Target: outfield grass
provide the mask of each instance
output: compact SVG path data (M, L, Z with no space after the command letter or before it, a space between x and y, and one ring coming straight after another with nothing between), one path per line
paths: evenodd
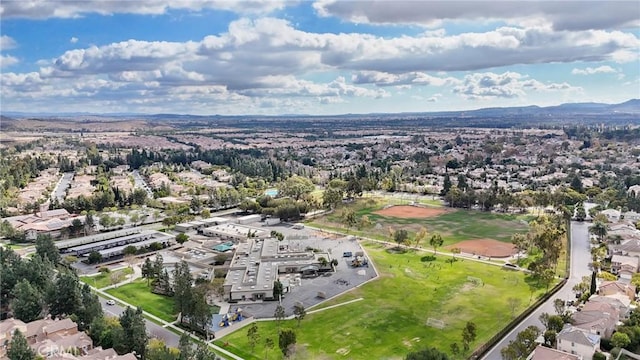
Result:
M297 343L307 345L308 358L353 359L399 359L409 352L427 347L435 347L450 354L450 344L456 342L461 346L461 331L467 321L473 321L477 326L477 339L471 344L471 349L485 342L507 324L513 318L507 299L511 297L521 299L514 313L522 312L531 299L543 294L546 289L528 285L523 273L506 270L499 267L461 259L451 265L445 261L451 257L440 255L433 261L421 261L422 257L430 254L423 252L410 252L403 254L390 254L380 243L368 242L364 245L381 274L381 278L325 303L320 308L362 297L364 300L313 314L307 314L299 329L294 321L285 322L284 326L294 328L297 333ZM255 351L256 356L251 355L245 328L223 338L216 343L237 354L246 359L262 359L265 354L263 345L265 337L272 337L277 345L277 330L275 322L257 322L262 339ZM447 326L442 330L425 325L428 318L443 320ZM477 287L467 280L468 275L479 278L485 283ZM281 359L281 354L276 346L269 354L269 359Z
M176 321L177 315L174 309L174 302L172 298L152 293L147 285L147 280L143 279L138 279L131 283L112 289L107 290L106 292L132 305L141 307L145 311L158 317L168 322Z
M133 269L127 267L127 268L116 270L110 273L100 273L99 275L91 276L84 276L80 277L80 280L98 289L100 289L112 285L111 280L111 275L114 273L121 273L122 275L121 281L123 281L127 278L124 277L127 275L133 274Z
M409 232L409 239L413 238L415 234L422 226L426 227L430 234L438 232L442 235L444 242L443 246L454 244L463 240L488 238L510 243L513 233L524 233L528 231L528 223L533 217L529 215L498 214L494 213L470 210L452 209L448 212L435 217L420 219L388 217L375 214L376 211L382 209L384 205L388 205L390 201L372 198L358 200L355 204L346 205L354 209L357 217L367 216L374 226L360 230L354 229L347 229L340 219L342 208L337 209L330 215L307 222L310 226L357 235L370 238L389 241L388 231L389 227L396 229L402 228ZM428 247L428 241L424 240L423 247ZM380 224L381 228L376 228L375 224Z

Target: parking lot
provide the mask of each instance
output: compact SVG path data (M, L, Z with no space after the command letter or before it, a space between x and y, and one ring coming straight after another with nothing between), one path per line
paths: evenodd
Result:
M377 276L376 272L372 266L351 267L351 262L355 257L343 257L343 253L350 252L354 255L363 250L354 237L344 237L334 236L306 228L302 229L294 229L290 224L281 224L273 226L265 226L269 231L273 230L281 232L292 248L298 248L303 250L308 247L324 250L330 253L332 259L338 259L336 271L313 278L302 278L300 286L293 286L290 292L285 294L282 303L287 316L292 315L294 305L301 302L306 309L323 301L355 287ZM278 301L248 301L231 305L230 311L240 308L258 318L273 317ZM318 297L319 292L324 293L324 298ZM296 274L287 274L292 278Z

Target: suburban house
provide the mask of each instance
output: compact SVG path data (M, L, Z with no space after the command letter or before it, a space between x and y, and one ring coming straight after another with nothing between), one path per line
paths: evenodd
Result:
M634 211L629 211L622 214L622 215L625 220L631 221L635 223L635 222L640 221L640 213L638 213Z
M607 209L600 212L600 213L606 216L606 217L610 223L617 223L620 219L621 213L619 210L611 209Z
M611 250L613 254L628 256L633 257L640 257L640 239L630 239L622 242L618 245L614 245L610 246Z
M619 282L615 281L605 281L599 286L598 290L598 294L602 296L618 295L622 295L627 296L630 301L634 300L636 296L636 289L634 285Z
M49 235L53 238L58 238L62 236L64 230L70 226L75 216L68 213L66 209L47 210L43 205L40 211L34 214L23 215L4 218L2 221L8 221L14 229L25 232L26 240L35 241L38 235ZM80 219L84 222L83 216Z
M600 302L587 302L582 310L573 314L573 327L588 333L595 334L607 339L610 338L614 331L619 320L619 311L613 306L609 304Z
M527 358L526 360L582 360L582 357L578 355L569 353L559 350L545 347L539 344L534 350Z
M578 356L584 360L592 360L594 353L600 349L600 342L601 336L596 334L590 333L578 328L574 327L567 323L557 336L557 343L556 348L561 351Z
M637 273L640 261L640 258L633 256L613 255L611 261L611 272L616 275L619 275L620 278L630 280L633 274Z
M92 360L137 360L133 354L118 356L113 349L104 350L100 347L94 349L92 340L86 333L78 331L77 324L70 319L55 320L47 319L38 320L27 323L12 318L0 322L0 358L6 358L9 345L16 330L20 331L26 338L29 345L37 354L47 359Z
M616 309L619 313L619 320L622 321L628 318L631 312L631 301L626 295L620 294L615 294L607 296L592 296L589 300L589 302L601 303L605 303L610 305Z

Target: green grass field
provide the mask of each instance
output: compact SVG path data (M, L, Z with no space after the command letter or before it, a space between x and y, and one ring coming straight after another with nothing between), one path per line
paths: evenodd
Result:
M327 216L308 222L310 226L348 233L380 240L390 240L387 234L389 226L395 229L406 229L409 233L409 239L413 238L416 232L423 226L427 228L429 234L438 233L442 235L444 242L443 246L451 245L464 240L489 238L510 243L511 236L515 233L528 231L528 221L533 217L529 215L497 214L488 212L453 209L444 214L430 218L416 219L387 217L374 213L390 203L386 199L374 198L360 200L348 206L354 208L357 218L367 215L373 226L363 229L347 229L341 221L340 216L342 212L340 208ZM421 246L428 247L427 240ZM376 223L381 226L376 228Z
M508 323L513 315L507 298L518 298L520 302L514 310L515 314L523 311L530 301L543 293L546 289L528 285L523 274L468 260L459 260L452 264L446 262L449 256L438 256L435 261L421 261L428 252L389 253L380 243L368 242L363 244L381 274L381 278L324 304L320 308L361 297L362 301L307 315L299 329L294 321L286 322L285 326L296 329L298 339L297 343L306 345L309 358L334 359L399 359L411 351L434 346L450 354L450 344L456 342L461 346L461 331L467 321L473 321L477 326L477 340L471 345L471 349L485 342ZM275 322L258 322L259 330L262 339L252 356L248 344L246 328L218 340L217 344L247 359L261 359L265 357L264 340L268 336L274 339L277 348L269 351L268 359L281 359L281 354L277 346L277 331ZM430 317L446 322L446 326L443 330L425 325ZM468 276L480 278L484 283L476 286L468 280Z
M113 273L121 273L121 281L125 280L125 276L133 273L133 269L127 267L127 268L122 269L114 271L111 273L100 273L99 275L91 276L84 276L80 277L80 280L98 289L100 289L112 285L111 278Z
M123 285L117 288L107 290L106 292L132 305L141 307L145 311L158 317L166 321L171 322L175 321L177 317L174 307L174 302L172 298L152 293L147 285L147 280L143 279L139 279L129 284Z

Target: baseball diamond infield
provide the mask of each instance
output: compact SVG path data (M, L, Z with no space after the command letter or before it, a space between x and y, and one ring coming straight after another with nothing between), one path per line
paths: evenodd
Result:
M409 205L397 205L373 212L376 214L389 217L406 218L427 218L434 217L438 216L447 212L447 210L442 208L436 208L424 207Z
M517 251L514 245L510 243L497 241L492 239L474 239L472 240L465 240L452 245L447 246L444 248L450 250L454 248L459 248L461 252L489 257L495 257L499 258L512 256L517 253Z

